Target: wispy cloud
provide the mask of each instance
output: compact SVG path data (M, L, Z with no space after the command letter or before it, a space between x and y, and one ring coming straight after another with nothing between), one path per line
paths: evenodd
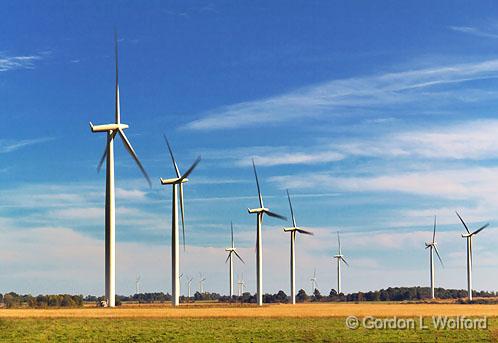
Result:
M466 94L462 89L441 94L432 87L430 92L425 91L430 87L498 77L498 60L494 59L473 63L455 64L451 65L388 73L379 75L332 81L299 89L289 93L260 100L251 101L227 106L204 113L200 118L186 124L184 128L198 130L233 129L237 128L272 124L311 117L343 115L354 108L358 109L375 108L405 104L411 102L420 102L421 98L430 99L458 101L475 101L475 97L461 96Z
M30 139L18 140L4 140L0 139L0 154L3 153L7 153L15 151L25 147L38 144L47 142L53 140L54 138L47 137L45 138Z
M36 61L41 59L42 57L38 55L16 56L5 56L0 54L0 72L19 69L33 69Z
M471 26L450 26L449 28L454 31L481 37L497 39L498 37L498 31L493 32L485 31L481 29Z

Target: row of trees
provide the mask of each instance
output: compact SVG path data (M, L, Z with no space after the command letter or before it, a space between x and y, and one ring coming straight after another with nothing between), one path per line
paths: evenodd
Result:
M302 289L297 292L296 302L350 302L373 301L415 301L431 298L431 291L429 287L388 287L390 288L366 292L358 292L347 294L339 294L333 289L326 295L322 295L317 288L310 296ZM98 305L105 299L103 297L62 294L54 295L21 295L11 292L0 296L0 301L6 308L25 307L41 308L52 307L82 307L84 302L93 302ZM246 292L241 296L235 296L231 298L217 293L203 293L197 292L190 299L184 296L180 297L180 302L206 301L256 303L256 295ZM131 296L117 296L116 305L126 302L133 301L141 303L163 303L171 301L171 295L162 292L135 294ZM467 297L467 291L463 290L435 288L436 296L442 299L461 299ZM263 294L264 303L289 303L289 296L281 290L274 294ZM475 291L474 296L483 298L496 296L496 292Z

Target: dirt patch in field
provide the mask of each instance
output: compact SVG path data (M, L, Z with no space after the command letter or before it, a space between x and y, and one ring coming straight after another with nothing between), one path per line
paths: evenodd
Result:
M283 305L266 305L262 307L250 306L189 306L183 305L177 308L166 305L160 306L126 306L118 308L41 309L0 309L0 318L45 318L59 318L63 317L74 318L154 318L183 317L344 317L352 315L360 317L367 316L387 317L396 316L437 316L441 315L456 316L498 316L498 305L464 304L395 304L361 303L357 304L345 303L337 304L309 304Z

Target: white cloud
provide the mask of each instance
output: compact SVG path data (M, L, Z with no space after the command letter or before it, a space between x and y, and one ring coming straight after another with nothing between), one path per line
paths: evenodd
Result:
M481 29L475 27L469 26L450 26L449 28L454 31L455 31L467 34L481 37L497 39L498 37L498 33L492 32L484 31Z
M20 56L5 56L0 55L0 72L19 69L33 69L35 61L40 60L41 56L36 55Z
M0 154L3 153L8 153L19 150L20 149L29 146L47 142L53 140L53 138L38 138L36 139L14 140L10 140L0 139Z
M204 114L201 118L188 123L184 128L197 130L230 129L276 123L325 115L341 115L352 108L374 108L379 105L390 106L414 102L420 103L422 97L428 99L437 98L438 102L445 101L476 101L462 96L467 92L459 91L445 92L443 97L434 90L426 92L427 87L498 77L498 60L488 60L482 62L461 64L389 73L380 75L354 78L342 80L335 80L317 85L302 88L289 93L264 99L236 104L223 107Z

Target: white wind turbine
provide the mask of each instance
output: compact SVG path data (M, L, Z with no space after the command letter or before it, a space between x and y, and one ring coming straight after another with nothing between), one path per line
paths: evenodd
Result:
M170 145L165 135L164 137L172 160L176 175L176 178L166 179L160 178L161 185L172 185L172 233L171 237L172 269L172 306L179 306L180 287L179 264L178 211L178 194L177 190L179 187L179 196L182 221L183 245L185 250L185 221L184 208L183 183L188 182L188 177L200 161L200 155L195 161L189 169L182 175L180 172L176 162Z
M263 305L262 274L262 244L261 231L264 213L271 217L280 218L278 219L286 220L286 217L280 215L272 212L267 208L264 207L262 193L261 195L260 187L255 165L253 159L252 163L255 176L258 193L260 207L253 209L248 209L248 212L257 214L257 228L256 247L256 251L257 283L257 303L259 307Z
M314 270L313 277L311 278L310 279L312 287L311 291L311 295L313 295L315 291L315 290L318 286L316 274L316 267Z
M430 248L430 267L431 291L431 295L432 299L435 299L435 279L434 252L435 252L442 266L444 267L444 265L437 248L437 244L435 240L436 230L436 215L434 218L434 226L433 233L432 242L429 243L425 243L426 249Z
M337 295L341 294L341 261L347 265L348 267L349 265L342 254L341 247L339 232L337 232L338 242L338 254L332 257L336 259L337 259Z
M484 229L489 226L489 222L477 230L471 233L466 224L458 213L457 211L456 213L465 228L467 233L462 234L462 238L466 238L467 246L467 271L468 293L468 299L472 301L472 237Z
M239 297L243 295L244 292L244 288L245 284L243 277L243 273L242 275L238 282L238 295Z
M225 263L229 262L229 286L230 298L234 297L233 296L233 254L235 254L239 260L243 263L245 263L238 253L237 253L236 249L234 245L233 224L231 221L231 246L230 248L226 248L225 251L228 252L228 256L225 262Z
M205 280L206 282L206 278L201 275L203 274L199 273L199 293L201 294L205 293L204 292L203 284Z
M297 227L292 205L290 197L288 190L287 191L287 195L291 212L292 226L291 228L283 228L284 232L290 232L290 279L291 299L291 303L295 304L296 295L295 282L295 241L297 232L304 234L313 235L313 233L305 230L301 228Z
M136 277L135 283L136 289L136 293L134 293L138 295L139 293L139 286L141 278L142 277L138 274Z
M187 301L189 301L191 296L191 284L193 280L193 277L189 277L187 281L188 297Z
M150 179L138 158L134 150L124 132L129 126L126 124L121 123L120 108L120 101L118 79L118 48L117 35L115 32L115 64L116 68L115 93L115 123L100 125L94 125L90 121L90 127L92 132L103 132L107 133L107 143L104 153L99 162L97 170L100 171L105 159L106 161L106 189L105 212L105 295L107 307L115 307L115 191L114 168L114 138L118 135L120 136L126 149L135 161L151 187Z

